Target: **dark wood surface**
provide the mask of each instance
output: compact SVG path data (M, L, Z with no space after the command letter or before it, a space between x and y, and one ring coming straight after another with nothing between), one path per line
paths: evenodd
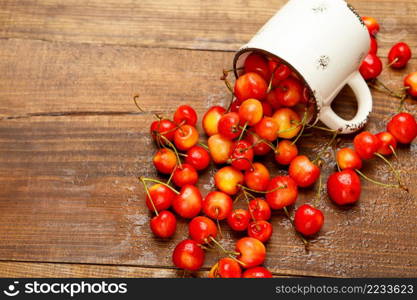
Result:
M173 268L170 256L175 244L187 235L186 223L181 221L176 234L170 241L164 241L153 237L148 226L150 215L144 205L144 191L135 178L139 175L156 176L151 161L155 148L147 134L153 111L170 116L179 104L186 103L196 108L200 117L209 106L217 104L227 105L228 93L219 78L222 68L230 66L234 50L250 38L259 28L285 1L88 1L50 1L0 1L0 276L78 276L82 277L137 276L170 277L183 275ZM273 215L274 234L267 246L268 256L266 264L277 276L415 276L417 272L417 148L415 144L398 149L399 161L392 160L395 166L403 171L403 177L411 191L407 193L363 183L363 192L360 202L349 210L335 207L324 194L318 206L324 211L326 220L324 228L307 253L285 217L279 212ZM361 14L375 16L382 25L379 55L384 58L391 44L402 38L417 50L417 1L351 1ZM367 129L376 132L384 129L386 121L396 110L398 101L373 91L375 105ZM380 78L390 86L400 86L404 74L417 69L417 60L413 59L404 71L385 70ZM328 141L322 133L313 132L313 136L304 138L300 145L303 153L311 156ZM336 100L335 109L345 116L353 115L355 103L351 92L346 88ZM378 180L393 181L388 169L379 161L366 162L364 172ZM214 171L203 173L199 185L205 194L214 186L210 178ZM230 249L238 236L223 225L224 233L223 243ZM141 94L142 105L149 113L138 113L131 99L137 93ZM313 201L314 189L301 191L298 204ZM201 277L218 257L218 253L209 253ZM323 171L327 176L335 167L330 156ZM405 107L416 116L417 106L410 99ZM285 171L266 159L274 174ZM342 145L350 145L352 136L342 138Z

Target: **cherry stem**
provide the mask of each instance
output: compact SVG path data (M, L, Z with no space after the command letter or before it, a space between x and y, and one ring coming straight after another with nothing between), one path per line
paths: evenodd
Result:
M292 145L296 144L296 143L302 135L305 129L307 118L307 109L304 113L303 118L301 122L302 123L302 127L299 133L292 143Z
M247 205L248 205L248 210L250 214L251 218L255 223L256 221L256 220L251 209L250 210L249 203L250 201L246 191L244 190L243 189L243 193L245 197Z
M248 125L248 121L246 121L242 129L241 128L241 132L237 141L239 142L243 137L244 134Z
M158 137L162 138L170 147L174 152L176 156L177 160L177 164L181 167L182 166L179 154L176 148L170 140L163 135L158 132L157 133Z
M354 170L362 177L366 180L375 184L378 185L389 188L401 188L401 186L400 185L390 184L383 183L370 178L363 173L357 169Z
M393 146L391 145L387 146L389 147L393 154L396 159L398 160L398 157L396 152Z
M207 150L209 150L209 147L205 144L202 142L198 142L198 145L202 147Z
M230 100L228 108L227 107L226 113L230 112L235 96L234 98L234 94L231 95L231 100Z
M144 187L144 188L151 203L153 208L156 215L157 217L159 214L154 203L152 198L145 181L142 177L139 177L139 180L143 183Z
M234 97L234 92L229 80L227 79L228 75L231 71L235 71L233 69L231 70L223 70L223 75L220 79L224 81L227 88Z
M237 184L237 186L238 186L243 190L249 191L251 192L265 194L270 193L276 191L280 189L284 189L288 187L286 185L282 186L279 186L271 190L267 191L261 191L252 189L240 184Z
M316 196L313 202L313 206L317 207L317 203L321 198L322 182L322 174L320 174L319 179L319 185L318 187Z
M146 113L146 111L142 109L138 103L138 98L139 100L140 96L139 94L135 95L134 94L133 100L135 105L138 109L141 112ZM158 119L161 120L162 118L159 114L155 113L152 114Z
M399 60L399 57L395 57L395 59L393 61L386 65L384 69L390 67L394 64Z
M274 152L276 149L274 145L268 141L264 139L255 133L249 130L247 132L252 135L259 139L259 140L257 144L262 142L269 146ZM238 127L241 129L243 129L243 127L241 126Z
M400 112L404 109L404 103L408 96L405 92L400 100L400 104L399 107L397 111Z
M166 183L169 185L172 179L174 172L171 172L171 173ZM174 169L175 171L175 168Z
M229 251L224 248L216 239L211 236L209 237L211 242L212 241L223 253L224 253L234 259L236 259L235 256L239 256L240 254L240 253L232 251Z
M332 137L329 141L320 151L317 155L315 159L312 161L315 165L320 160L322 160L322 156L327 149L328 147L332 146L338 134L338 131L334 129Z
M254 166L252 161L249 159L245 157L240 157L242 158L229 158L227 162L227 163L231 164L234 161L240 160L244 160L248 162L251 166L251 169L249 170L254 170ZM245 150L247 150L246 148Z
M397 180L399 186L404 190L408 192L409 191L407 187L402 183L400 174L399 174L398 170L395 169L391 162L384 157L384 156L379 153L375 153L375 155L384 161L390 168L394 174Z
M276 71L278 67L278 63L273 70L271 76L268 86L267 91L268 94L272 89L272 83L274 79L275 71Z
M173 187L168 184L156 179L143 177L139 177L139 180L143 182L146 181L148 181L160 184L165 186L170 189L176 194L180 194L180 192L179 192L173 188Z
M291 217L288 211L287 207L283 207L284 212L287 217L291 223L295 231L300 238L304 245L306 250L308 250L309 243L305 238L305 237L301 235L298 231L295 230L295 226L294 222Z
M216 222L218 229L220 238L223 238L222 230L221 229L220 222L218 218L219 213L219 209L217 207L216 210L216 214L217 214L216 218Z

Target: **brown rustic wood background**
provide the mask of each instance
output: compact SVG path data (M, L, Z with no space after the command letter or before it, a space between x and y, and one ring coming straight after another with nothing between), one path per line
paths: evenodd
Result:
M167 277L183 275L173 267L170 256L175 244L187 235L186 222L180 222L176 236L167 242L153 237L148 226L150 215L144 204L144 191L135 178L139 175L156 176L150 159L155 148L147 134L153 111L170 116L179 104L187 103L196 108L200 117L209 106L227 103L229 96L219 77L223 68L230 66L234 51L251 37L286 0L242 0L214 1L192 0L171 1L165 0L70 0L16 1L0 0L0 276L77 276L81 277L138 276ZM307 254L286 218L280 212L273 216L274 234L268 245L266 265L278 276L330 276L334 277L363 276L417 276L417 143L398 149L399 160L392 162L403 171L403 176L410 189L410 194L365 183L360 202L352 208L344 209L334 206L324 194L319 205L327 217L324 228ZM400 40L406 40L417 54L417 0L351 0L351 4L362 14L376 17L381 24L379 54L385 62L389 46ZM376 132L384 129L386 120L397 108L398 101L374 91L375 105L367 129ZM405 71L385 70L380 78L393 87L401 85L404 74L417 70L417 59L412 59ZM378 180L393 181L386 166L377 160L365 164L364 172ZM345 116L353 115L355 107L352 93L346 88L337 99L336 109ZM313 155L327 140L317 133L302 140L302 152ZM138 113L131 99L136 92L142 94L142 105L149 113ZM238 235L230 232L225 225L223 243L231 249ZM199 184L205 194L213 185L208 170ZM301 191L298 204L311 201L315 190ZM201 277L219 256L211 252L207 258ZM328 175L335 167L330 158L323 172ZM408 100L406 108L416 115L415 101ZM343 138L342 144L350 145L352 136ZM283 171L270 162L274 174Z

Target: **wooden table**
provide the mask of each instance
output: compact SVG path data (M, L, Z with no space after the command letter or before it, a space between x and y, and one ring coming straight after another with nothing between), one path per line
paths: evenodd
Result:
M180 221L176 236L167 242L152 236L148 223L151 216L144 204L144 191L137 181L137 175L156 176L151 161L155 148L148 133L153 111L170 117L178 105L186 103L196 108L200 117L209 106L217 104L228 105L228 93L219 77L223 68L230 66L234 51L251 37L285 1L237 0L222 1L184 0L178 1L158 0L26 1L0 0L0 276L77 276L81 277L140 276L164 277L181 276L171 263L171 254L175 244L187 235L186 222ZM279 212L273 215L274 234L268 245L267 266L278 276L330 276L335 277L364 276L417 276L417 143L398 148L398 161L391 159L395 166L403 171L403 178L411 190L408 194L395 189L387 189L364 182L361 200L356 206L346 209L335 207L324 194L319 205L327 217L324 228L307 253L285 216ZM406 40L417 53L417 0L351 0L361 15L375 16L382 25L379 41L379 54L385 61L389 47L396 41ZM374 111L366 128L374 132L383 130L387 119L397 109L398 101L374 90ZM404 71L385 70L380 78L391 87L400 87L404 74L417 70L417 60L413 58ZM364 172L380 181L393 181L388 168L379 160L365 163ZM336 110L345 116L352 116L355 105L351 91L346 88L337 99ZM328 139L320 133L302 139L301 152L312 156ZM238 235L224 227L223 245L231 249ZM204 194L214 185L209 179L213 171L202 174L201 186ZM314 189L301 191L298 204L313 200ZM132 102L132 95L141 94L141 104L149 113L138 112ZM201 276L219 257L217 253L209 253ZM336 168L330 157L323 171L326 176ZM416 102L409 99L405 107L416 116ZM351 145L352 136L342 138L341 145ZM274 174L284 171L270 162Z

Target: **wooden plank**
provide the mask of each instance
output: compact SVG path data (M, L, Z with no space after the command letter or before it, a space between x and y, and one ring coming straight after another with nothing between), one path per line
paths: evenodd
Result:
M179 1L149 0L141 1L121 0L91 1L69 0L64 2L57 0L29 1L0 0L0 37L7 38L37 39L59 41L131 45L138 46L222 50L234 51L249 40L262 25L284 4L286 0L269 1L255 0L242 1L238 0L223 1L183 0ZM407 40L413 48L417 45L417 21L414 17L417 13L417 3L412 0L399 1L389 0L374 0L370 1L352 0L350 3L363 15L370 15L377 18L381 25L381 54L386 55L389 46L398 40Z

